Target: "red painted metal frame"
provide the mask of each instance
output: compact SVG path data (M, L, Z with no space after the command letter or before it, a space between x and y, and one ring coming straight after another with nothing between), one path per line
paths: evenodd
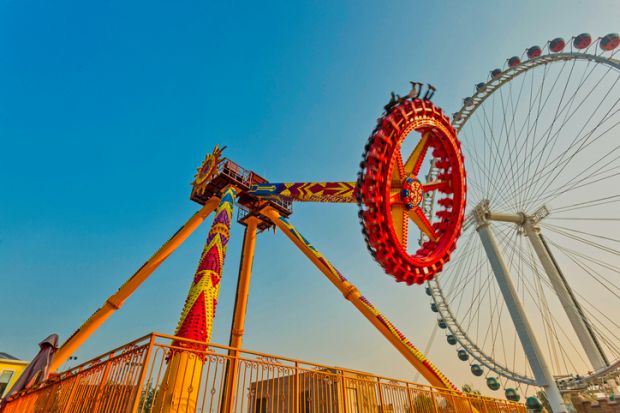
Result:
M392 275L397 281L412 284L419 284L431 279L441 270L455 248L457 239L460 235L464 217L466 190L465 173L460 143L448 117L437 106L426 100L417 99L410 101L405 99L378 121L378 125L366 146L358 181L358 202L360 206L360 219L367 244L371 253L388 274ZM424 134L430 132L428 143L439 170L438 180L443 183L427 190L436 189L445 196L438 201L437 220L432 225L432 231L437 238L426 242L412 255L407 250L406 241L399 237L393 222L390 199L394 197L392 183L394 168L401 164L400 145L413 130Z

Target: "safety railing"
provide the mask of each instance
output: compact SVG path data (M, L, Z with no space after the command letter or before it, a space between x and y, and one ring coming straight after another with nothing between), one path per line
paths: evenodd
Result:
M71 369L39 385L17 394L10 399L3 413L60 412L152 413L167 412L308 413L500 413L525 413L525 405L474 395L467 395L405 381L386 378L348 369L327 366L216 345L208 345L176 337L153 333L86 363Z

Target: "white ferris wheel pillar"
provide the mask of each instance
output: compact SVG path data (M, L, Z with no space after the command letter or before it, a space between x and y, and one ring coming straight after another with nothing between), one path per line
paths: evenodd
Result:
M581 309L575 299L548 250L541 236L538 225L531 219L527 218L523 225L524 230L532 245L564 309L567 314L570 321L584 350L594 369L597 370L607 367L609 364L586 319Z
M594 370L602 369L609 366L609 362L588 321L576 299L542 237L538 223L550 213L544 205L530 216L523 213L511 214L490 212L486 203L486 219L514 223L522 227L542 265L550 281L587 356Z
M498 244L492 230L488 216L488 201L482 203L475 208L474 215L477 222L477 230L497 281L509 311L528 360L533 372L537 385L543 388L554 413L561 413L567 411L566 407L551 371L546 363L542 352L538 344L514 285L508 268L504 261Z

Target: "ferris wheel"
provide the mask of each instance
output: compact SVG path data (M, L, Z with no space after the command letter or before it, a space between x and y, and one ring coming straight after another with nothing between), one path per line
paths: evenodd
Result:
M611 34L594 40L585 33L567 40L557 38L508 59L502 68L492 69L486 81L477 84L473 95L464 99L462 108L453 115L453 124L459 133L468 177L467 210L459 245L440 276L428 282L426 292L431 298L431 310L437 315L439 328L444 329L447 342L456 348L458 358L468 364L473 375L481 377L492 391L504 386L507 399L517 400L533 386L547 385L548 401L562 403L560 392L597 387L613 392L620 382L620 218L620 61L618 55L619 35Z

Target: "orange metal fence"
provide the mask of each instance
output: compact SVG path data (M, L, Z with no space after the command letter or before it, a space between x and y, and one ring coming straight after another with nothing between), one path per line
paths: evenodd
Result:
M152 413L168 411L246 413L457 413L525 413L524 405L502 400L472 395L465 395L409 382L391 379L351 370L326 366L215 345L199 350L184 346L198 343L167 335L151 334L61 374L57 377L21 393L10 399L3 413L28 413L32 412L59 413L63 412ZM185 389L179 400L165 408L157 408L158 393L174 387ZM169 363L172 353L186 351L190 361L179 366L185 370L165 373L174 363ZM227 377L233 364L238 367L233 384ZM225 394L230 394L231 405L226 405L223 400ZM196 389L191 385L180 385L179 380L189 383L200 383ZM192 377L198 371L201 377Z

